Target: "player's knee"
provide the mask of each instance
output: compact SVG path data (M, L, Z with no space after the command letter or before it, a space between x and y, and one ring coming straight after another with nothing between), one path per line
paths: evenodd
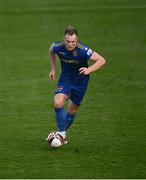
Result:
M78 111L74 109L73 109L69 109L69 113L72 114L74 114Z
M69 113L71 114L75 114L77 112L78 106L76 105L71 105L69 108Z
M54 104L55 108L59 108L63 107L65 102L67 98L67 95L61 94L56 94L54 100Z
M54 104L55 108L60 108L64 105L64 101L62 99L59 99L55 100Z

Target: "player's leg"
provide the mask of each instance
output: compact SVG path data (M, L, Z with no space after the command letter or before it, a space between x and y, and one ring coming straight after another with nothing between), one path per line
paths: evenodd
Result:
M54 104L55 108L60 108L64 106L66 100L67 100L68 97L69 96L63 93L57 93L59 94L55 94L54 100Z
M64 104L66 100L68 97L67 95L62 93L59 93L55 95L54 100L54 105L56 117L56 120L57 126L60 132L66 131L65 130L65 123L66 113L64 109Z
M73 122L75 118L77 110L78 110L79 106L79 105L74 104L71 100L69 102L68 111L66 115L65 128L65 130L69 129L69 128Z
M57 126L60 132L64 132L61 134L65 134L65 126L66 112L64 108L64 106L65 102L70 94L71 91L69 81L65 80L67 79L60 78L58 82L57 88L56 88L55 92L54 103L54 107L56 116L56 120Z
M71 91L72 92L70 97L69 97L71 101L69 105L69 106L66 118L65 124L65 128L66 130L70 128L71 124L73 123L76 116L76 113L84 97L88 84L88 79L86 79L83 81L83 85L82 83L80 84L81 83L77 84L73 84Z

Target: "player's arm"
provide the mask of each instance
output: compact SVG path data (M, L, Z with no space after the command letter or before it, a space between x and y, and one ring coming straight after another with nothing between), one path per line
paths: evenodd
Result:
M79 70L80 74L86 74L84 75L90 74L90 73L95 71L101 68L106 62L104 58L96 52L95 52L91 55L90 60L94 62L92 65L87 68L85 67L80 68Z
M48 56L49 54L50 66L49 79L52 80L56 79L55 78L55 73L56 59L56 54L53 53L52 48L49 49L49 53Z

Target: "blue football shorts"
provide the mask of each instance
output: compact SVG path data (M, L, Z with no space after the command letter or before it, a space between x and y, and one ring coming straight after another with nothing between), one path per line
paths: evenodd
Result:
M79 105L81 104L81 100L82 101L86 91L88 84L89 78L86 78L78 80L72 80L65 78L60 78L58 82L57 88L55 90L55 94L61 93L66 94L69 98L74 104Z

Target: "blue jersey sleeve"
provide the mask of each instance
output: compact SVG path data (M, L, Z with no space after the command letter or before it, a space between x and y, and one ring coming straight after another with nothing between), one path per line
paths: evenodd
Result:
M55 45L55 43L52 43L50 47L50 51L55 54L56 53L57 53Z
M85 46L83 50L84 58L86 59L90 59L90 58L94 52L93 50L86 46Z

